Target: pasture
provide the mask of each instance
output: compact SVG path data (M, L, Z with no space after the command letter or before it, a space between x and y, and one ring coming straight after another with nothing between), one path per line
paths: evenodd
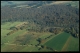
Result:
M71 34L64 32L60 34L55 37L54 37L50 40L48 41L44 44L45 46L53 48L54 50L61 51L79 51L79 39L77 38L73 38L75 37L71 36Z
M39 38L39 37L43 39L44 38L50 35L51 33L47 33L45 32L45 33L39 33L39 32L30 32L25 29L16 31L16 32L7 36L6 34L13 30L9 30L10 27L14 27L22 23L22 22L13 22L14 23L7 22L1 25L1 50L2 52L8 52L9 51L12 52L13 50L15 53L16 51L38 51L39 48L36 47L33 47L31 46L31 47L24 47L24 45L27 46L27 45L31 45L31 44L35 46L36 45L38 44L38 41L36 41L37 38ZM10 49L7 49L7 48L10 48ZM20 48L23 48L23 49L20 49ZM31 50L28 49L30 48ZM14 48L16 48L14 49ZM32 48L34 48L32 49ZM28 26L29 27L29 26ZM31 27L30 27L31 28ZM23 45L23 46L22 46ZM13 46L14 46L14 47ZM26 50L27 49L27 50Z
M61 51L79 51L79 39L77 38L72 37L71 34L64 32L62 32L56 35L54 33L46 32L40 32L28 31L27 28L29 29L33 27L29 27L30 25L31 24L28 25L26 29L16 31L16 32L7 36L6 34L10 32L11 31L13 31L8 29L11 27L13 27L18 25L22 23L23 22L15 22L13 23L7 22L2 25L1 26L1 52L46 52L51 51L52 53L53 50L51 50L39 47L41 46L41 45L49 47L54 49L54 50ZM41 40L46 40L40 44L39 44L40 43L36 40L39 38L43 39ZM40 45L36 46L38 44ZM33 26L35 24L32 25ZM7 49L8 48L10 49Z
M64 32L60 34L55 37L54 37L50 40L43 45L45 45L54 49L60 51L61 50L63 46L66 42L70 35L70 34Z

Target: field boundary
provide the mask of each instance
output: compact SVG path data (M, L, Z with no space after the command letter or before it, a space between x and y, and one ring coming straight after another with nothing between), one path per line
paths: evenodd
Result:
M64 32L62 32L58 34L53 36L47 40L46 39L45 43L42 44L44 44L53 38L57 36L62 33Z
M66 51L67 46L70 41L71 37L70 35L63 47L61 51Z

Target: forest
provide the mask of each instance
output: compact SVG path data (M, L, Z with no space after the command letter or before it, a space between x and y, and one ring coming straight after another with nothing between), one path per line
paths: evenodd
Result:
M9 6L2 7L1 10L1 24L4 24L6 22L12 22L19 21L24 22L22 21L27 21L32 24L33 23L37 24L36 25L36 27L31 28L33 29L29 29L27 30L34 31L45 31L54 32L56 28L57 31L60 31L62 28L62 31L64 31L68 33L70 33L75 37L79 37L79 10L80 9L69 6L63 5L52 5L50 6L43 6L40 8L24 8L26 7L22 8L13 8Z
M72 1L34 1L36 2L32 1L2 1L1 4L1 52L66 52L79 51L79 1L74 1L76 2Z

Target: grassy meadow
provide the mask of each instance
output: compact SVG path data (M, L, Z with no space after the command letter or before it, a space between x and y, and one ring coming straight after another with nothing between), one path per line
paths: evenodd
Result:
M17 22L9 23L11 22L7 22L1 25L1 52L43 52L41 51L46 52L52 51L52 50L41 48L41 46L40 45L48 46L49 47L55 49L53 50L62 51L79 51L79 39L77 38L72 37L71 34L64 32L62 32L56 35L54 33L46 32L39 32L29 31L26 29L28 28L30 28L29 29L33 27L29 27L31 25L27 26L27 28L25 29L21 30L19 30L10 35L7 36L6 34L10 32L11 31L13 31L8 28L16 26L18 25L22 23L23 22ZM43 39L41 40L45 39L45 41L43 42L38 46L35 46L40 43L36 40L39 38Z

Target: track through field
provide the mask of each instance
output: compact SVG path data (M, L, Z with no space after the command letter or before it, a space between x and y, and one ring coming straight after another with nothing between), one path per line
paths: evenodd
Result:
M68 45L69 41L70 43L71 37L70 35L68 39L66 42L63 47L61 51L66 51L66 49Z

